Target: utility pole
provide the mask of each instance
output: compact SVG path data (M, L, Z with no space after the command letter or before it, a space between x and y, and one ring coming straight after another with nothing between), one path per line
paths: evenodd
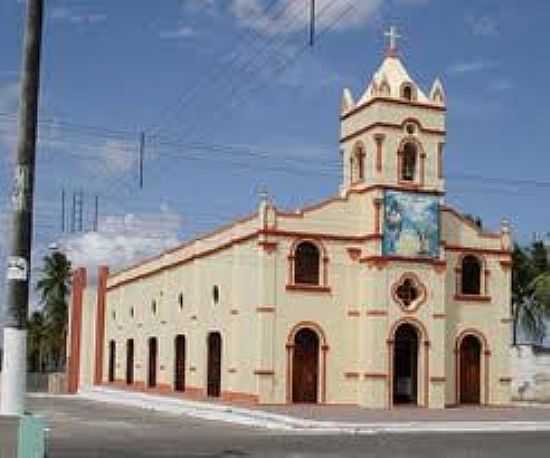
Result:
M145 133L141 131L140 135L139 146L139 185L140 189L143 189L144 181L144 163L145 141Z
M316 0L309 0L311 1L310 10L310 46L313 47L315 43L316 23Z
M84 193L81 189L77 195L77 218L76 231L79 232L83 232L83 221L84 199Z
M28 314L29 284L31 268L31 252L33 217L33 202L39 87L40 83L40 63L43 17L43 0L27 0L27 12L24 42L20 102L18 124L18 138L12 201L13 213L11 224L11 242L7 270L7 309L5 315L3 366L0 402L0 412L5 415L22 415L25 409L26 375L26 341L27 337L26 324Z
M65 190L63 187L61 197L61 233L65 233L66 229L65 220L66 222L65 213L66 209L65 207L66 201Z
M70 224L70 232L73 233L75 232L76 226L76 194L73 190L72 203L71 219Z
M98 227L99 209L99 196L95 194L94 218L93 227L93 231L96 232L98 231Z

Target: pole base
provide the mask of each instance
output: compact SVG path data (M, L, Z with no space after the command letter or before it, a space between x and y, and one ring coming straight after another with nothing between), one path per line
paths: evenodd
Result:
M0 414L5 415L23 415L25 407L26 379L26 361L27 331L14 328L4 328L3 351L3 360L1 377L0 406Z

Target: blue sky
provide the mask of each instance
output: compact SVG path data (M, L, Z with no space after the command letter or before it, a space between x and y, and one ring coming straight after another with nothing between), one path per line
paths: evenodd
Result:
M488 227L497 228L502 217L511 218L519 240L528 241L532 232L550 232L550 213L545 209L550 188L548 142L550 111L547 87L550 62L545 30L550 20L550 3L542 0L523 2L508 0L360 0L319 0L318 39L315 48L307 48L307 2L303 0L280 0L266 11L269 0L117 0L48 0L44 39L41 105L41 140L38 153L36 255L41 257L49 243L61 240L78 263L93 265L108 259L116 264L124 263L252 211L257 206L259 189L267 188L277 204L291 209L335 194L340 180L338 161L338 115L342 88L348 85L358 97L381 61L384 47L383 31L394 23L404 37L399 45L408 71L427 91L436 76L441 76L448 96L448 133L445 170L448 184L447 201L464 211L481 216ZM0 113L14 113L17 103L24 4L16 0L0 0ZM93 198L97 194L100 200L100 233L69 236L60 233L60 193L64 187L69 195L82 189L85 193L84 228L91 226ZM4 233L15 126L13 117L0 115L0 182L2 211L0 221ZM146 131L145 190L137 188L137 147L140 130Z

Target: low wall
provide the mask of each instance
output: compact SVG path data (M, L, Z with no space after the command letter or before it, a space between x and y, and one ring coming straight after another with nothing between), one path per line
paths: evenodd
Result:
M550 403L550 349L532 345L520 345L512 348L511 349L512 399L516 401L543 402Z
M41 392L59 394L66 393L66 377L65 373L27 373L27 392ZM0 386L1 388L2 376L0 371Z

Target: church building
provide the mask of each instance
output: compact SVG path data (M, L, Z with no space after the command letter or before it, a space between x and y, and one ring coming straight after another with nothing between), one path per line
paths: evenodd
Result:
M68 379L70 392L94 384L198 399L219 398L233 402L269 404L311 403L356 405L371 408L390 408L405 403L433 409L462 404L508 405L511 384L509 362L511 282L511 233L505 220L498 232L488 232L446 203L444 170L446 127L446 93L438 78L427 92L412 79L397 52L393 27L390 46L364 93L357 98L344 89L340 114L340 143L343 179L334 197L291 213L281 210L265 197L254 214L126 269L110 273L107 267L100 268L97 288L86 287L86 270L75 270L70 315Z

